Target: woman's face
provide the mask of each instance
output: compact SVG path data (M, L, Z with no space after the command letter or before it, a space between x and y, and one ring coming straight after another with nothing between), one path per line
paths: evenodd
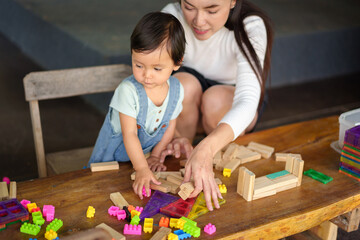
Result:
M209 38L220 29L224 26L228 18L231 7L232 8L235 6L236 0L181 0L181 7L187 23L191 28L195 36L199 40L205 40Z

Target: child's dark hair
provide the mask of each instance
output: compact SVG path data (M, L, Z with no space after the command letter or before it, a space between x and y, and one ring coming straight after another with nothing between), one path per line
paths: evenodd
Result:
M153 12L147 14L139 21L134 30L131 36L131 50L138 52L144 52L148 51L151 52L155 50L162 45L165 44L167 50L175 65L180 65L182 61L185 50L185 34L183 28L181 24L176 17L170 14L159 12Z

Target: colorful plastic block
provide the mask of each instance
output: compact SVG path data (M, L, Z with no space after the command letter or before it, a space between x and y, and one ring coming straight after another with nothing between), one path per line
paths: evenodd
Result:
M145 218L144 220L144 224L143 231L146 233L152 233L153 229L153 218Z
M191 235L187 233L186 233L182 230L177 230L173 232L175 233L174 234L178 235L179 240L190 238L191 238Z
M200 236L201 229L199 227L195 226L194 226L191 224L187 222L188 223L185 223L183 230L185 232L196 238Z
M20 228L20 232L32 235L36 236L34 235L37 235L40 231L40 226L38 226L34 224L31 224L26 222L22 224Z
M120 210L119 207L115 206L111 206L108 210L108 214L112 216L117 216L118 211Z
M331 181L333 180L333 178L326 175L322 173L312 169L310 169L306 171L305 170L304 175L305 175L310 177L325 184L326 184Z
M18 202L18 200L14 198L15 199L10 199L5 201L1 201L0 204L0 230L6 228L6 225L14 222L21 221L23 222L28 220L29 218L29 214L22 204Z
M37 207L36 203L29 203L28 205L27 203L27 208L30 213L32 212L32 209L37 208Z
M141 214L142 210L143 212L143 207L136 206L135 209L137 211Z
M220 193L227 193L227 189L225 184L221 184L217 185L219 186Z
M175 233L170 233L167 238L169 240L178 240L178 235L174 234Z
M53 239L57 238L57 233L51 229L48 231L46 231L45 236L46 239L49 240L55 240Z
M126 218L125 218L127 222L129 222L130 224L131 219L131 215L127 207L125 206L123 206L123 210L124 210L126 214Z
M172 228L177 228L178 224L178 220L180 219L177 218L170 218L170 221L169 226Z
M139 217L140 214L141 213L135 210L132 210L131 213L131 218L132 218L136 215L138 215Z
M161 208L168 205L173 202L179 199L178 197L168 194L158 191L154 191L154 192L149 200L147 204L140 215L140 219L143 220L144 218L148 218L160 212L160 208Z
M169 218L165 217L161 217L160 221L159 222L159 226L162 227L168 227L169 225Z
M216 232L216 228L215 225L214 225L210 223L208 224L204 227L204 232L210 235L211 235Z
M138 225L140 221L139 215L134 215L134 217L132 217L130 224L133 225Z
M231 175L231 169L224 168L223 171L223 176L228 177L232 176Z
M43 216L46 217L46 221L47 221L51 222L50 221L54 220L55 212L55 207L52 205L44 205L43 208Z
M188 218L192 220L208 212L209 211L206 206L206 203L203 192L201 192L197 198L196 201L187 217ZM227 201L224 199L218 199L220 205L224 204Z
M47 231L52 230L56 232L63 226L63 221L59 219L55 218L52 222L47 225L46 230Z
M275 179L279 177L284 176L288 174L289 174L291 173L286 170L284 170L270 174L266 175L267 178L271 179Z
M177 224L177 228L181 229L182 230L183 229L186 222L187 221L181 218L179 220L178 218Z
M126 214L125 210L121 210L117 211L116 215L118 220L124 220L126 218Z
M31 212L33 213L34 212L41 212L41 211L40 207L35 207L37 208L32 208Z
M20 201L21 205L25 207L24 208L28 209L27 208L27 204L30 204L31 202L31 201L24 199Z
M7 183L9 186L10 182L10 179L7 177L3 177L2 181Z
M346 142L356 147L360 147L360 125L359 125L357 126L356 126L347 130L345 133L344 142Z
M40 226L44 224L45 222L45 220L42 215L41 212L37 211L38 212L33 212L32 215L33 223L37 225L41 225Z
M86 216L88 217L86 218L90 218L94 217L95 212L95 208L91 206L89 206L87 210Z
M132 210L135 210L135 207L132 205L128 205L127 207L130 213L131 213Z
M189 198L185 200L181 199L180 199L160 209L160 212L171 217L174 217L179 218L183 216L187 217L189 213L195 202L196 198Z
M144 185L142 192L142 195L146 197L150 197L151 195L151 190L149 187L149 195L146 194L146 190Z
M141 235L142 227L141 225L133 225L125 224L123 232L124 234L133 235Z

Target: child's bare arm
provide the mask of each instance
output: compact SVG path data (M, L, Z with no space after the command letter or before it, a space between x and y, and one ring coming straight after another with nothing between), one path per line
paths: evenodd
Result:
M150 181L154 182L156 184L162 184L157 181L150 169L143 153L141 145L137 135L137 128L136 119L121 113L120 113L120 120L123 138L124 144L128 155L136 172L136 177L133 186L134 191L142 200L142 190L145 185L146 192L149 193Z
M176 119L172 119L174 120L170 120L169 125L164 134L160 142L156 145L152 151L151 156L147 159L149 164L150 169L153 171L162 171L166 170L166 165L165 167L163 163L165 161L160 161L160 156L162 152L167 146L170 143L174 136L176 124Z

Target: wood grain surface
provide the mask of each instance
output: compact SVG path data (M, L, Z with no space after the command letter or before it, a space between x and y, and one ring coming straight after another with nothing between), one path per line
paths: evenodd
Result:
M323 184L304 175L301 186L264 198L248 202L236 193L238 170L231 174L231 178L223 177L220 171L214 170L216 177L220 178L227 188L227 193L223 195L227 202L219 209L208 213L196 219L198 226L202 228L200 239L277 239L307 230L325 221L352 210L360 205L360 183L338 172L340 155L330 148L330 143L338 138L338 116L288 125L250 134L237 139L236 143L246 145L252 140L275 148L275 152L299 153L305 162L304 171L311 168L333 177L333 181L327 184ZM140 200L133 192L130 176L133 171L130 163L120 163L120 170L93 173L88 169L35 180L18 183L18 200L27 199L41 207L45 204L51 204L55 206L55 217L64 220L64 225L58 232L59 237L65 236L77 231L89 229L103 222L122 233L125 222L119 221L107 214L107 210L112 204L109 197L110 193L119 191L131 205L144 207L148 200ZM285 166L285 162L276 162L274 154L268 159L263 159L241 165L253 172L257 177L283 170ZM9 226L4 230L0 232L0 239L29 239L30 235L19 233L20 222ZM159 228L155 225L153 233L144 233L140 236L126 235L127 239L149 239ZM178 170L180 166L178 160L170 159L165 162L169 171ZM216 233L210 236L203 232L203 227L210 222L217 227ZM96 209L95 218L90 219L86 218L86 208L91 205ZM43 239L46 222L36 239ZM158 224L161 214L154 216L154 223Z

